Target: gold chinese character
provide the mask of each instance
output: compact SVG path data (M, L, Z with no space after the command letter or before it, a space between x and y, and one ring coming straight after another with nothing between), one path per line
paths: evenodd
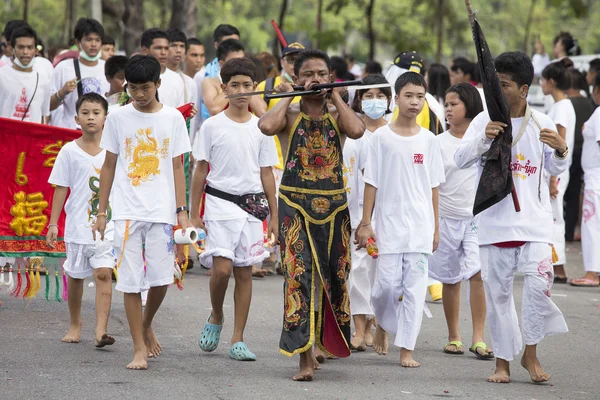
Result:
M10 208L10 212L14 217L8 226L19 236L40 236L47 223L47 216L42 213L48 206L48 202L44 200L43 193L39 192L27 194L22 191L15 193L14 197L16 204Z
M21 186L25 186L28 182L28 178L23 172L26 154L25 152L21 152L18 157L16 170L15 177L16 182Z
M56 156L59 152L62 147L63 147L64 143L61 139L55 143L52 143L45 146L42 151L42 154L49 155L53 155L52 157L48 157L44 162L43 165L45 167L53 167L56 159Z

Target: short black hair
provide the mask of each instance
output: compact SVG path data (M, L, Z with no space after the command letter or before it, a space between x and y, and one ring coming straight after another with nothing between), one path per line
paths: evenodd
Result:
M106 60L105 65L105 74L107 78L112 78L119 72L125 70L125 67L129 58L126 56L116 55Z
M12 32L16 29L23 26L28 26L27 22L23 20L11 20L6 23L6 24L2 34L9 43L12 35Z
M34 39L34 42L37 46L38 40L37 34L34 29L27 25L23 25L13 30L10 39L10 45L14 48L16 44L16 39L25 37Z
M534 76L534 71L532 63L529 57L523 52L515 51L517 52L506 52L499 55L495 60L495 68L497 73L508 74L515 83L520 87L524 85L531 86Z
M332 56L330 59L331 66L330 69L331 72L335 71L337 79L344 79L348 73L348 69L346 61L342 58L338 56Z
M450 69L454 72L461 70L465 75L469 74L473 80L475 72L475 64L464 57L458 57L452 60L452 64Z
M383 69L382 68L381 64L374 60L371 60L366 63L365 68L365 72L368 74L382 74Z
M232 35L236 35L241 36L239 30L235 27L231 25L227 24L219 24L215 29L213 33L213 37L214 41L220 44L223 37Z
M81 41L83 37L95 33L99 35L102 40L105 34L103 26L97 20L89 18L80 18L77 22L74 29L74 36L76 40Z
M584 92L588 98L590 97L589 88L585 75L580 71L574 68L572 68L567 70L567 74L569 75L569 79L570 85L569 89L575 89L579 91L584 91Z
M141 84L149 82L157 83L160 79L161 67L159 62L155 57L148 55L135 55L128 60L125 66L125 78L128 83L137 84Z
M563 45L567 54L568 55L573 56L577 55L581 55L581 49L579 46L578 42L571 33L562 31L553 39L553 45L556 45L560 41Z
M450 85L450 76L448 68L442 64L434 63L430 65L428 72L428 92L438 99L443 99Z
M105 35L102 39L102 45L110 45L115 46L116 43L115 42L114 38L110 37L112 36Z
M195 38L188 38L186 42L186 49L185 47L186 52L188 51L190 46L197 45L204 46L204 45L199 39Z
M480 93L474 86L469 83L462 82L449 88L446 92L446 95L450 93L456 93L461 101L464 103L466 111L465 116L466 119L473 119L480 113L484 110L483 104Z
M187 40L187 38L184 32L177 28L171 28L166 31L166 32L170 43L179 42L181 42L185 44Z
M169 37L165 31L158 28L151 28L143 32L141 39L141 47L149 48L152 46L154 39L165 39L169 42Z
M600 74L598 75L597 75L593 85L593 90L595 90L599 88L600 88Z
M372 74L365 77L362 81L364 85L368 85L387 84L388 82L386 78L382 75L378 74ZM354 104L353 102L352 109L356 112L360 112L360 104L362 100L362 96L370 89L357 89L354 99ZM392 94L391 87L382 87L378 89L387 97L387 98L391 100ZM390 113L392 111L387 110L386 113Z
M599 72L600 72L600 58L595 58L589 62L589 66L588 71Z
M556 88L560 90L565 91L571 87L570 76L567 72L568 69L573 68L573 62L567 57L558 61L550 63L546 66L542 72L542 77L546 80L554 80Z
M80 108L84 102L96 103L101 105L106 115L108 112L108 103L106 99L102 96L94 92L90 92L85 94L78 98L76 102L76 106L75 106L77 115L79 112Z
M232 52L245 51L245 47L239 40L233 39L229 39L220 43L217 49L216 54L218 61L225 61L228 54Z
M308 49L306 50L302 50L298 55L294 64L294 75L298 76L300 70L306 61L310 59L318 59L323 60L326 64L328 71L331 71L331 61L328 55L324 51L316 49Z
M404 87L410 84L423 87L427 92L427 84L423 76L419 73L408 71L399 76L396 81L394 87L396 95L398 95Z
M253 82L256 80L256 66L254 62L248 57L242 58L237 58L226 61L222 66L220 71L220 75L224 84L226 84L230 81L232 77L238 75L247 76L251 78Z

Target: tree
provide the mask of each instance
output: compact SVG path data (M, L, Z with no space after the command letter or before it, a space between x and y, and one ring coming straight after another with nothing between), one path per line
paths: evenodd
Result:
M169 24L169 28L177 28L183 31L187 37L195 37L197 33L197 4L196 0L172 0L172 16Z
M145 28L144 19L144 13L143 0L124 0L124 11L122 17L124 31L123 32L123 46L127 54L131 54L140 47L141 36Z

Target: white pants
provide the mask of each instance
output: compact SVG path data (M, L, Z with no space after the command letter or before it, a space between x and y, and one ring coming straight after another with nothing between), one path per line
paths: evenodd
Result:
M465 220L459 220L440 217L439 228L440 236L440 240L438 248L429 258L428 269L429 277L445 284L455 284L463 280L467 280L477 274L481 269L479 255L478 228L477 217Z
M596 189L588 189L587 186L584 192L584 197L582 210L581 239L584 269L588 272L596 272L600 273L600 188Z
M356 230L352 230L351 247L352 267L349 274L348 281L348 289L350 301L350 309L352 315L364 315L371 316L374 314L371 306L371 290L376 278L376 267L374 262L365 249L356 250L356 246L354 245L354 241Z
M562 313L549 297L554 277L552 262L551 245L544 243L529 242L522 246L514 248L500 248L492 245L480 246L482 274L486 296L487 314L491 332L492 345L496 357L510 362L519 354L523 347L523 337L526 345L537 345L544 337L558 333L566 333L568 329ZM524 276L521 317L523 329L523 336L521 333L513 295L513 280L516 272L521 272Z
M111 269L115 266L116 262L112 239L105 238L103 241L98 237L94 244L84 244L66 243L66 252L67 258L63 266L67 275L75 279L84 279L93 275L93 270L100 268L107 268Z
M551 204L553 215L554 224L553 237L553 244L559 260L553 265L562 265L566 264L566 248L565 231L564 208L564 197L569 181L570 175L569 170L567 170L558 177L558 193L556 198L551 200Z
M420 253L402 253L400 254L383 254L376 260L377 270L377 275L371 296L371 302L378 324L387 332L396 334L394 345L413 351L420 331L425 302L428 276L428 255Z
M201 263L209 268L212 268L213 257L221 257L231 259L234 267L245 267L258 264L269 257L269 252L265 251L263 225L261 221L253 217L244 219L224 220L211 220L205 221L207 232L207 236L205 246L205 252L200 256Z

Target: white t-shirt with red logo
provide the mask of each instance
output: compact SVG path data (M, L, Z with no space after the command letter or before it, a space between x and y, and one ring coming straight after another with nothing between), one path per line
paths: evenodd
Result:
M367 160L364 172L364 182L377 189L373 220L377 221L375 228L376 240L380 254L390 254L415 252L431 254L433 249L433 239L435 223L431 191L445 181L444 168L438 140L433 133L423 128L416 135L408 137L395 134L388 125L376 130L368 141Z
M38 123L42 123L42 117L46 117L50 115L50 93L51 83L47 76L35 71L29 72L17 71L12 66L6 65L0 68L0 117Z
M520 140L513 146L511 166L513 180L520 206L521 212L516 212L512 197L508 195L498 203L480 213L479 228L479 244L486 245L511 241L519 241L553 243L553 214L550 202L549 189L546 179L540 179L541 169L553 176L558 176L567 169L569 160L556 157L554 150L539 140L540 130L535 121L542 127L557 131L554 122L545 114L532 109L532 116ZM490 120L488 112L481 112L470 124L454 157L457 165L462 169L477 164L478 168L478 183L483 169L482 156L490 147L492 141L486 138L485 129ZM517 135L525 118L511 118L513 138Z

